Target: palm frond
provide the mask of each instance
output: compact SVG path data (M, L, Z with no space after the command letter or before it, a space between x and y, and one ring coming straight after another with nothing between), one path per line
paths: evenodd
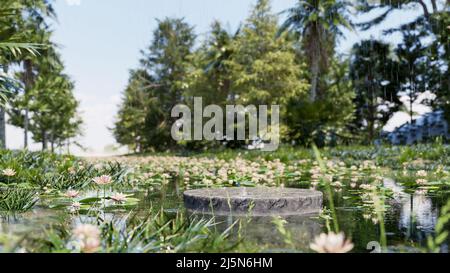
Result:
M40 55L38 49L42 46L39 44L32 43L12 42L0 42L0 50L6 50L10 52L14 57L18 57L25 52L27 52L34 56Z
M363 31L366 31L372 27L378 25L383 22L392 11L394 11L394 8L388 8L386 11L372 20L367 22L360 23L354 24L358 27Z

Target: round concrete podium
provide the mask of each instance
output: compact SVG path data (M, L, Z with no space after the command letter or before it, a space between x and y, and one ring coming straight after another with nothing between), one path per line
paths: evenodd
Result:
M221 215L248 215L255 216L278 215L296 215L317 213L322 209L323 194L318 191L302 189L286 188L257 187L251 188L240 187L236 188L209 188L184 191L184 203L186 208L191 212Z

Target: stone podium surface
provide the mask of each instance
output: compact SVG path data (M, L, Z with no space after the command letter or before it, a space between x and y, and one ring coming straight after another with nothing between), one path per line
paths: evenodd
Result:
M240 187L236 188L209 188L184 191L184 202L185 206L189 211L209 214L224 215L246 215L255 216L278 215L296 215L317 213L322 209L323 194L318 191L302 189L286 188L257 187L251 188Z

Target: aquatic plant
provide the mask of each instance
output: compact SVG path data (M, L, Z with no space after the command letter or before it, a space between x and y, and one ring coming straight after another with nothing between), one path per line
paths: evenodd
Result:
M315 251L319 253L346 253L352 250L354 246L349 239L345 240L345 235L342 233L336 234L332 232L327 234L323 233L316 237L313 243L311 243L310 248Z
M39 198L37 196L37 192L35 189L21 188L14 188L9 187L5 188L0 188L0 212L24 212L30 210L37 202Z
M159 213L153 214L143 219L132 213L113 221L109 221L98 219L100 222L81 223L72 228L65 226L56 226L49 228L43 233L26 235L23 241L29 243L22 246L28 251L39 252L78 252L91 253L95 252L112 253L137 253L172 252L225 252L235 249L238 243L228 241L231 228L221 233L214 231L214 219L200 219L193 217L186 217L182 212L170 217L162 209Z
M441 251L441 245L447 240L449 233L448 229L445 228L447 227L450 222L450 200L448 200L446 205L445 205L441 208L441 212L440 216L437 221L435 228L435 235L433 236L428 236L427 241L428 251L438 253Z
M12 252L22 251L33 252L120 252L185 252L271 251L271 246L261 245L249 239L244 231L256 227L250 220L228 223L226 231L215 220L189 217L182 212L182 192L187 189L207 187L286 187L313 188L325 193L325 207L320 216L315 218L326 234L345 232L346 237L353 239L354 251L364 250L368 242L379 241L383 251L392 251L392 246L413 246L415 250L426 244L418 238L393 238L385 235L396 231L397 227L392 226L392 217L400 217L393 214L399 205L394 192L384 185L387 177L394 179L404 192L428 198L430 194L439 200L447 200L450 187L450 162L444 158L448 150L446 146L437 148L445 153L441 158L437 153L427 151L435 146L426 145L409 148L381 146L377 148L359 147L339 147L320 150L284 147L270 155L254 151L224 151L222 155L208 152L187 157L170 154L81 160L73 157L59 156L42 153L0 151L0 171L11 168L16 173L12 176L5 176L0 172L0 209L3 213L20 212L32 209L39 198L39 211L65 216L61 222L32 226L40 232L28 232L26 240L17 239L17 248L7 248ZM309 237L299 237L291 231L292 225L288 219L279 219L272 222L271 227L278 235L276 247L289 251L308 250ZM72 230L79 224L89 224L97 226L100 231L98 248L86 242L84 251ZM422 232L430 233L430 229L436 229L427 246L430 251L443 250L448 243L445 224L432 224ZM416 158L402 163L400 156L408 154ZM346 221L350 210L356 221ZM438 158L435 163L425 158ZM100 189L93 179L100 181ZM361 229L365 230L365 234L357 234ZM3 194L6 190L17 193Z

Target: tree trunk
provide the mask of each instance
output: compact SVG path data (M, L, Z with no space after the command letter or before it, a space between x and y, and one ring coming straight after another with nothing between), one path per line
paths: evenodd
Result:
M410 114L409 112L410 116L410 122L412 125L413 121L413 99L411 95L410 98Z
M424 14L424 16L428 19L430 16L427 6L422 0L419 0L418 2L422 7Z
M24 75L25 95L25 100L26 104L25 108L24 127L24 149L28 149L28 141L29 121L29 111L27 99L27 96L31 89L33 84L33 77L32 64L31 60L25 60L23 64L24 66Z
M410 99L409 97L410 101L410 122L412 125L413 121L413 113L414 115L413 108L413 102L415 94L415 87L414 82L412 76L410 78Z
M431 0L433 11L435 13L438 11L437 4L436 0Z
M45 151L46 151L48 146L47 133L45 130L42 130L42 150Z
M27 149L28 147L28 136L29 118L29 112L28 105L25 110L24 125L24 149Z
M368 108L368 116L367 120L368 132L368 144L372 143L374 139L375 135L375 128L377 112L377 105L375 92L374 88L373 77L371 72L370 71L366 77L366 82L367 90L369 95Z
M320 27L316 23L310 30L311 32L308 37L307 46L309 58L311 77L310 100L311 102L315 102L317 97L320 72L320 57L321 52L320 47Z
M52 132L50 141L51 147L51 151L53 154L55 150L55 146L54 135Z
M0 148L4 149L5 147L6 149L6 118L5 111L4 107L0 107Z
M317 95L317 91L319 76L319 57L317 54L315 58L314 56L312 60L311 73L311 84L310 97L310 101L313 102L316 100Z
M373 90L371 90L371 96L369 104L369 108L368 127L368 142L369 144L372 143L375 136L375 126L376 108L376 103L374 103L373 96Z

